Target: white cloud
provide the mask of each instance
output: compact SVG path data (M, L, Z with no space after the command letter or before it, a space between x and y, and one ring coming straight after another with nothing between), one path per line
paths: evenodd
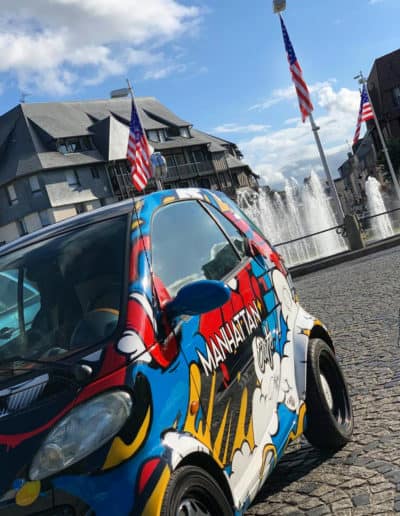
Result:
M181 59L177 52L168 52L168 58L164 58L161 74L159 65L161 46L169 44L185 33L193 31L202 16L199 8L183 4L181 0L148 0L144 2L137 0L124 1L104 0L3 0L0 24L0 72L14 72L21 87L50 92L64 93L75 85L79 79L84 84L95 84L110 76L123 75L129 66L143 67L143 75L147 74L153 78L162 77L182 66L174 62L174 58Z
M213 129L212 132L219 133L246 133L265 132L271 126L262 124L257 124L241 125L233 123L227 123L218 126Z
M146 72L144 76L145 79L161 79L166 77L174 73L183 73L186 69L186 65L182 64L172 64L167 66L161 67L154 67Z
M291 176L301 179L310 174L311 169L318 171L322 170L321 163L313 134L308 121L302 124L299 113L297 121L292 118L283 122L283 127L276 131L270 131L263 135L259 135L239 142L239 146L243 152L246 160L257 173L264 177L266 183L277 188L282 186L284 179ZM320 129L319 133L330 167L332 175L336 174L338 166L345 160L348 149L347 141L351 141L354 133L359 105L359 92L345 88L335 90L331 80L311 85L310 90L314 91L313 100L315 106L314 117Z
M262 110L267 109L279 103L290 100L297 100L296 91L292 83L289 87L283 88L273 90L271 95L265 100L250 107L249 110ZM312 85L308 85L309 90L311 94L318 91L325 86L328 86L337 81L334 79L330 79L327 81L322 83L318 82Z

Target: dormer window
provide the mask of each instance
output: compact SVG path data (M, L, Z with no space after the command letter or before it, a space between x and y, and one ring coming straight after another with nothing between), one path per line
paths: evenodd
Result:
M191 137L190 132L188 127L181 127L179 130L180 136L185 138L189 138Z
M15 189L13 185L10 185L6 187L6 191L9 205L13 205L17 203L18 201Z
M88 136L84 136L80 137L76 137L59 139L57 142L57 151L63 154L66 154L84 151L93 149L93 144L91 138Z
M147 131L147 135L149 140L155 142L162 142L166 141L166 136L163 128L160 130L151 130Z
M29 183L31 191L33 194L37 194L41 192L40 183L39 185L38 177L34 175L29 177Z
M70 170L67 170L66 172L66 176L67 182L70 187L74 189L79 187L80 186L80 182L79 177L76 170L74 169Z

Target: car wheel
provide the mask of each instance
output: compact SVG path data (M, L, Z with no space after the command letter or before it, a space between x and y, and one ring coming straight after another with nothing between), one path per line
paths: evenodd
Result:
M183 466L175 471L171 476L164 498L161 511L161 516L232 516L233 511L223 491L217 483L207 472L200 468L195 466Z
M335 450L340 448L350 440L354 426L352 407L345 379L334 353L325 341L317 339L310 339L308 349L306 402L307 412L306 429L304 433L308 441L317 448Z

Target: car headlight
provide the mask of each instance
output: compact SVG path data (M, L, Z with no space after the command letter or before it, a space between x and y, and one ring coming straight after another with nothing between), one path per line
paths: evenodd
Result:
M66 468L89 455L118 433L130 415L132 404L132 399L126 391L110 391L83 403L74 409L54 427L45 440L33 459L29 474L30 480L40 480Z

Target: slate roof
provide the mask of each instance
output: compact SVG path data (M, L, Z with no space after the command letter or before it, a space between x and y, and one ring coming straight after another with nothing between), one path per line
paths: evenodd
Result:
M27 103L20 104L0 117L0 185L6 184L18 177L29 175L42 170L75 166L124 158L131 111L131 102L129 98L113 98L115 99L69 102ZM171 127L193 127L190 123L178 117L154 97L137 97L136 102L144 128L149 131ZM210 152L224 152L232 143L191 128L192 139L179 136L168 138L167 142L150 142L156 150L162 150L188 146L207 145ZM83 151L64 155L56 150L56 139L91 135L97 150Z

